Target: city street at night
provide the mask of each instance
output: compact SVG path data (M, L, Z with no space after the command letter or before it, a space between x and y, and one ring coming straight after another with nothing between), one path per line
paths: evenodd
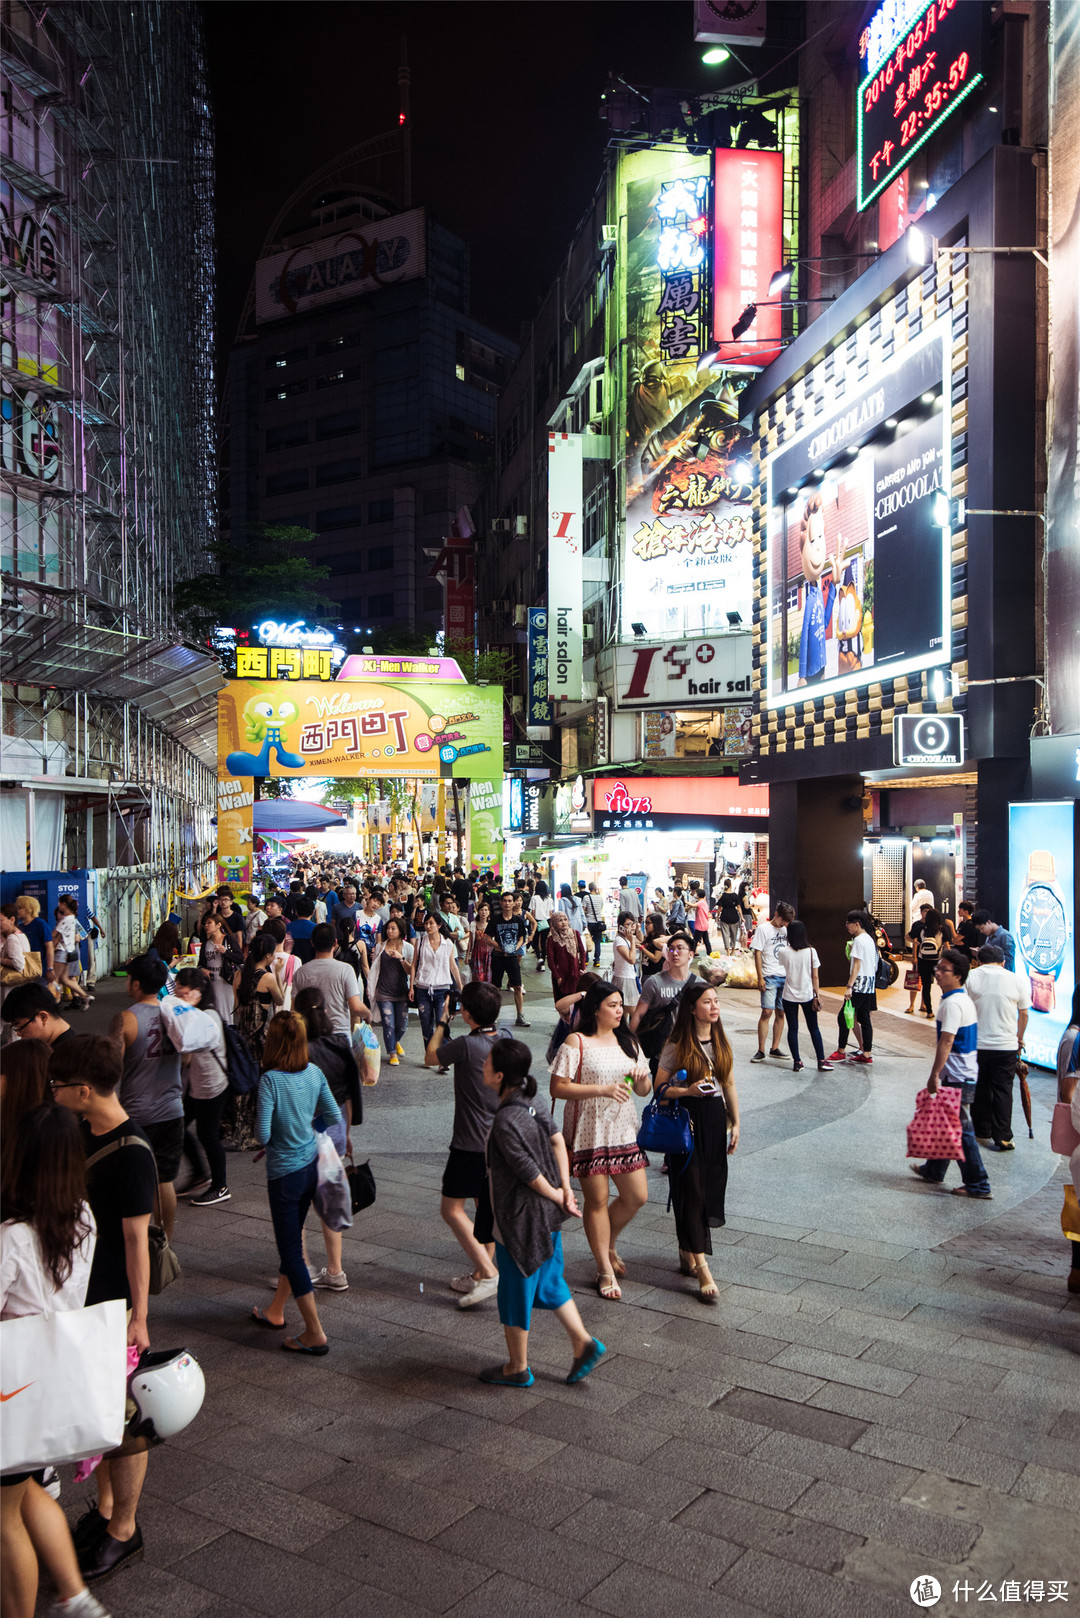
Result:
M230 1158L231 1203L204 1211L181 1209L175 1241L185 1276L151 1305L152 1347L189 1346L208 1376L206 1406L183 1436L152 1454L142 1508L145 1560L107 1585L114 1618L453 1614L460 1618L582 1613L864 1618L910 1611L909 1584L924 1573L938 1578L951 1613L953 1586L992 1587L1002 1612L1001 1585L1066 1579L1076 1560L1074 1501L1080 1474L1080 1385L1075 1374L1078 1303L1066 1293L1067 1249L1059 1232L1060 1172L1045 1145L1049 1077L1032 1083L1036 1141L1018 1129L1016 1154L992 1159L994 1203L980 1208L915 1183L903 1158L903 1130L933 1050L929 1032L886 1016L873 1071L793 1076L787 1060L754 1067L752 997L726 992L722 1012L732 1034L745 1130L729 1176L728 1222L714 1246L719 1305L705 1309L679 1271L659 1162L648 1175L650 1200L620 1245L630 1273L619 1305L598 1299L581 1230L567 1236L567 1270L586 1323L608 1344L609 1358L581 1387L565 1387L566 1345L555 1321L537 1318L531 1390L482 1387L476 1374L501 1352L494 1301L460 1312L446 1283L462 1259L437 1210L452 1116L451 1084L408 1059L365 1094L365 1123L354 1135L357 1159L371 1158L379 1196L343 1239L349 1291L318 1296L332 1351L323 1363L292 1364L246 1317L268 1297L276 1262L261 1164ZM540 1054L553 1022L545 977L528 977L529 1045ZM87 1491L64 1486L70 1515ZM313 1220L308 1237L313 1263L320 1239ZM114 1002L103 994L88 1022Z

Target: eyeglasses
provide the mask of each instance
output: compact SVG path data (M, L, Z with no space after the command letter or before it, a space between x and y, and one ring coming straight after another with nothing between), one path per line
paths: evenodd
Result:
M35 1019L29 1018L19 1022L12 1022L10 1026L15 1035L21 1036L23 1032Z
M49 1081L49 1089L54 1092L62 1088L76 1087L75 1088L83 1087L86 1081Z

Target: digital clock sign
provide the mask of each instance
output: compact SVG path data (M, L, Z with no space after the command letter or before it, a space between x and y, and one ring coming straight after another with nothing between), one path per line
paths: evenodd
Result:
M858 89L856 114L858 210L862 211L893 181L920 148L982 81L985 5L968 0L934 0L920 8L893 0L886 0L860 37L860 59L864 74Z

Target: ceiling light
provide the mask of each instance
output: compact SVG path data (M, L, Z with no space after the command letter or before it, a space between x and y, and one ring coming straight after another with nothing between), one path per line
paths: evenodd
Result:
M730 52L723 46L714 46L703 52L701 60L704 65L717 65L729 59Z

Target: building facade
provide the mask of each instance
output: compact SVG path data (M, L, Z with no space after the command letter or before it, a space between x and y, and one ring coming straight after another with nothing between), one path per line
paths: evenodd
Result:
M301 223L276 234L255 267L255 297L229 364L222 474L222 532L237 547L250 543L260 524L301 528L317 535L306 555L331 570L324 592L340 613L345 636L377 628L428 626L433 637L442 626L443 590L431 575L432 560L460 507L474 505L482 469L494 454L496 401L513 345L469 314L468 248L420 208L403 208L391 197L349 183L345 173L333 187L319 186L300 203Z
M0 159L3 211L2 361L3 413L0 446L0 568L3 578L2 715L0 719L0 800L5 900L28 871L84 870L113 960L143 944L147 919L168 909L176 893L202 885L213 849L213 752L204 728L220 680L216 663L177 635L172 587L199 567L214 529L212 416L212 146L197 10L152 3L130 9L88 2L41 9L3 0Z

